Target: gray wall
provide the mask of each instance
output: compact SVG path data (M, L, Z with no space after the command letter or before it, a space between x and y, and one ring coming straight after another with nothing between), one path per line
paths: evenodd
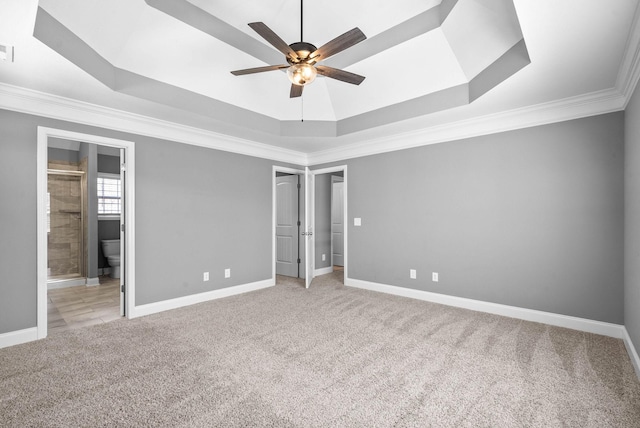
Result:
M36 127L27 125L25 119L15 122L20 115L8 114L0 109L0 196L3 201L0 205L0 271L0 334L36 326L36 242L37 238L36 221Z
M331 266L331 174L320 174L315 177L315 219L314 217L315 227L314 231L315 239L315 269L325 268ZM326 259L322 262L322 254L325 254Z
M358 279L614 323L623 324L624 124L624 113L611 114L333 163L348 165L349 278ZM353 227L353 217L362 217L362 227ZM439 272L440 282L431 282L431 272ZM409 269L416 269L418 279L409 279Z
M114 156L102 154L98 154L97 163L98 172L108 173L113 174L120 174L120 160L119 156Z
M127 140L136 142L136 301L138 305L271 278L272 238L271 176L273 161L234 154L8 111L0 109L0 197L12 204L0 204L0 234L3 244L0 251L0 334L36 326L36 268L37 262L36 229L36 159L37 125ZM232 278L224 279L224 268L232 268ZM210 271L211 280L203 283L201 274ZM292 168L297 165L281 164Z
M623 191L623 112L340 162L349 165L349 276L354 278L622 324L623 320ZM271 161L12 112L0 111L0 196L12 204L0 204L0 234L4 243L0 248L0 333L34 327L36 322L36 131L38 125L136 141L136 269L136 301L138 305L271 278ZM638 274L627 267L627 327L638 345ZM627 185L639 163L628 139ZM637 191L627 205L627 216L638 206ZM440 272L440 283L429 282L431 271ZM418 270L418 280L408 280L410 267ZM626 114L636 116L638 111L636 99ZM363 217L363 227L353 227L353 217ZM232 268L232 279L223 279L223 268ZM211 282L202 282L203 271L211 271ZM636 238L627 240L627 246L639 243ZM627 137L638 131L631 125Z
M635 349L640 353L640 88L636 88L625 113L625 264L624 275L625 291L624 312L626 328L634 344Z
M48 159L53 160L71 162L78 162L79 160L78 155L78 151L72 150L61 149L49 147L48 150Z

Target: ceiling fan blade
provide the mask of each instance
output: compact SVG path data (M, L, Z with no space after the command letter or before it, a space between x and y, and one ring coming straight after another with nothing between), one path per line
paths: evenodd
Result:
M274 47L281 52L286 56L296 59L298 58L296 52L274 32L265 24L261 22L248 23L249 26Z
M323 45L310 55L311 58L319 58L318 61L324 60L366 39L366 37L362 31L357 27L339 36Z
M293 98L300 97L302 94L304 86L303 86L292 84L291 87L290 94L290 98Z
M270 65L272 66L267 66L252 68L233 71L231 71L231 73L237 76L264 72L270 71L287 68L290 66L288 65Z
M320 65L316 65L317 72L323 76L346 82L347 83L358 85L364 81L365 77L360 75L339 69L334 68Z

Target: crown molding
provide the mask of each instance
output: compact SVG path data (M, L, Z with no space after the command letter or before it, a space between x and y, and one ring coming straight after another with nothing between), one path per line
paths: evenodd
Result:
M303 153L200 129L98 105L7 84L0 82L0 108L60 120L67 121L166 140L250 156L301 165L307 165L307 155Z
M423 146L564 121L623 110L629 98L615 89L605 90L560 100L430 127L386 137L348 144L342 147L308 154L170 122L11 85L0 83L0 109L4 109L56 119L193 145L234 153L304 166L308 166Z
M637 6L633 19L630 31L627 40L623 57L617 78L616 87L621 94L625 97L624 107L625 109L640 79L640 6Z
M485 135L565 121L623 110L627 99L615 89L608 89L578 96L473 118L425 128L419 130L348 145L341 148L311 153L308 156L309 166L348 159L378 154Z

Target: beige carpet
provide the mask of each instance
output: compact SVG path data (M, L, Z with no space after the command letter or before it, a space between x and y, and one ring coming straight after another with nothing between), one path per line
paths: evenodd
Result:
M44 340L0 350L0 427L50 426L55 427L141 426L226 427L520 427L525 426L640 427L640 386L621 340L345 287L332 274L317 278L309 291L298 282L288 279L271 288L132 320L123 320L55 334Z

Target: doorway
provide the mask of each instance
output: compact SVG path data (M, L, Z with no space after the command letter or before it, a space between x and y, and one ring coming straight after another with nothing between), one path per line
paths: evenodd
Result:
M315 179L314 197L315 201L314 229L316 234L315 247L316 252L315 265L315 276L330 274L336 271L343 272L345 264L345 226L344 221L346 214L345 191L344 167L334 168L313 171Z
M134 147L132 142L48 128L39 127L37 145L38 193L38 259L37 324L38 338L46 337L49 331L57 331L109 321L128 315L135 302L127 296L134 291L134 267L132 257L134 245L132 232L134 228L133 190L134 186ZM100 234L99 218L111 224L111 241ZM110 266L101 253L104 242L109 242ZM111 165L106 178L98 172L104 172L105 165Z
M311 171L308 167L304 170L273 166L272 176L273 182L272 188L273 224L273 243L272 247L273 267L273 280L276 281L278 259L293 259L293 256L285 257L278 253L279 249L277 243L279 222L278 217L278 176L289 175L297 175L300 180L300 194L297 201L287 202L290 208L296 206L300 207L300 214L298 218L300 225L298 238L299 246L300 269L296 271L298 278L304 278L306 289L310 286L315 275L333 272L332 264L334 251L331 245L326 253L319 252L316 228L316 177L325 174L331 174L342 178L342 217L343 224L347 216L347 166L343 165ZM343 248L342 246L343 281L347 278L348 254L348 227L343 227L342 236ZM329 213L326 217L327 227L322 239L328 242L332 242L331 222L331 197L326 202L318 205L324 209L329 209ZM327 272L315 270L317 254L321 259L323 254L326 262L327 254L331 262ZM289 247L293 246L296 241L289 237ZM283 239L282 248L288 248ZM292 224L294 220L288 220L287 224ZM293 212L290 217L294 217Z
M306 206L305 171L273 166L273 275L275 280L277 275L292 278L306 279L307 270L306 243Z

